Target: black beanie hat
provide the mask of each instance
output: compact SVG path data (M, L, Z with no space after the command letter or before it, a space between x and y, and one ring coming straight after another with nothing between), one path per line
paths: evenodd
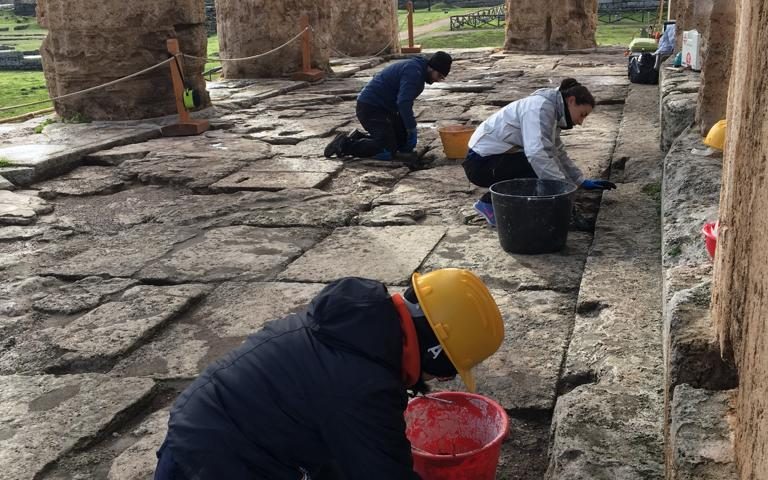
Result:
M418 339L421 363L421 370L436 377L452 377L458 374L455 367L448 358L427 319L423 316L414 316L413 321L416 331ZM403 296L408 301L412 303L418 303L415 293L410 286Z
M443 51L439 51L432 55L428 62L428 65L440 73L444 76L448 75L450 71L452 62L452 57L447 53Z

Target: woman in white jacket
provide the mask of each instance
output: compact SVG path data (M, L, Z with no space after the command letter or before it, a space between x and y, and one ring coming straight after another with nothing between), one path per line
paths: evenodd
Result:
M463 165L468 179L474 184L486 188L499 181L521 178L555 179L569 182L591 190L598 189L602 190L616 188L615 184L606 181L585 179L581 171L568 156L560 136L561 130L582 124L595 106L594 98L587 88L574 79L566 78L557 89L550 88L538 90L528 97L511 103L488 118L476 129L469 142L469 150ZM490 194L486 192L473 207L492 225L496 225Z

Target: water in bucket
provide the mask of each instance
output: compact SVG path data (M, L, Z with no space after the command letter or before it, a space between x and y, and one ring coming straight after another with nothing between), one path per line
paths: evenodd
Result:
M450 402L445 402L418 396L410 402L405 413L406 433L411 443L415 470L424 480L494 480L499 459L501 444L508 432L508 419L505 411L497 402L479 395L459 392L438 392L430 395Z

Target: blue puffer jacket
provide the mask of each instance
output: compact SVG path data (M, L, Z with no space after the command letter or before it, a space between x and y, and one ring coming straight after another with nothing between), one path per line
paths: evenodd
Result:
M359 102L379 107L392 112L399 112L404 125L406 129L416 129L416 122L413 111L414 100L423 92L427 77L427 59L416 57L390 65L377 74L365 87L358 97Z
M399 316L385 287L378 282L356 278L346 278L330 284L318 294L306 311L269 323L241 346L213 364L181 394L172 408L167 443L176 461L189 478L205 480L300 480L304 469L310 472L333 461L346 480L420 480L413 471L410 445L405 435L404 413L408 399L401 379L402 337Z

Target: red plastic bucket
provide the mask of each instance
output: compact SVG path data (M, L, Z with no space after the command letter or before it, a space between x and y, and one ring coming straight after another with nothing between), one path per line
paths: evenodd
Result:
M710 258L714 258L717 242L718 222L707 222L703 227L702 231L705 238L705 246Z
M445 402L423 397L418 397L410 401L405 413L406 433L411 443L415 471L425 480L495 480L501 445L508 432L508 418L503 408L493 400L476 394L457 392L440 392L429 395L451 402Z

